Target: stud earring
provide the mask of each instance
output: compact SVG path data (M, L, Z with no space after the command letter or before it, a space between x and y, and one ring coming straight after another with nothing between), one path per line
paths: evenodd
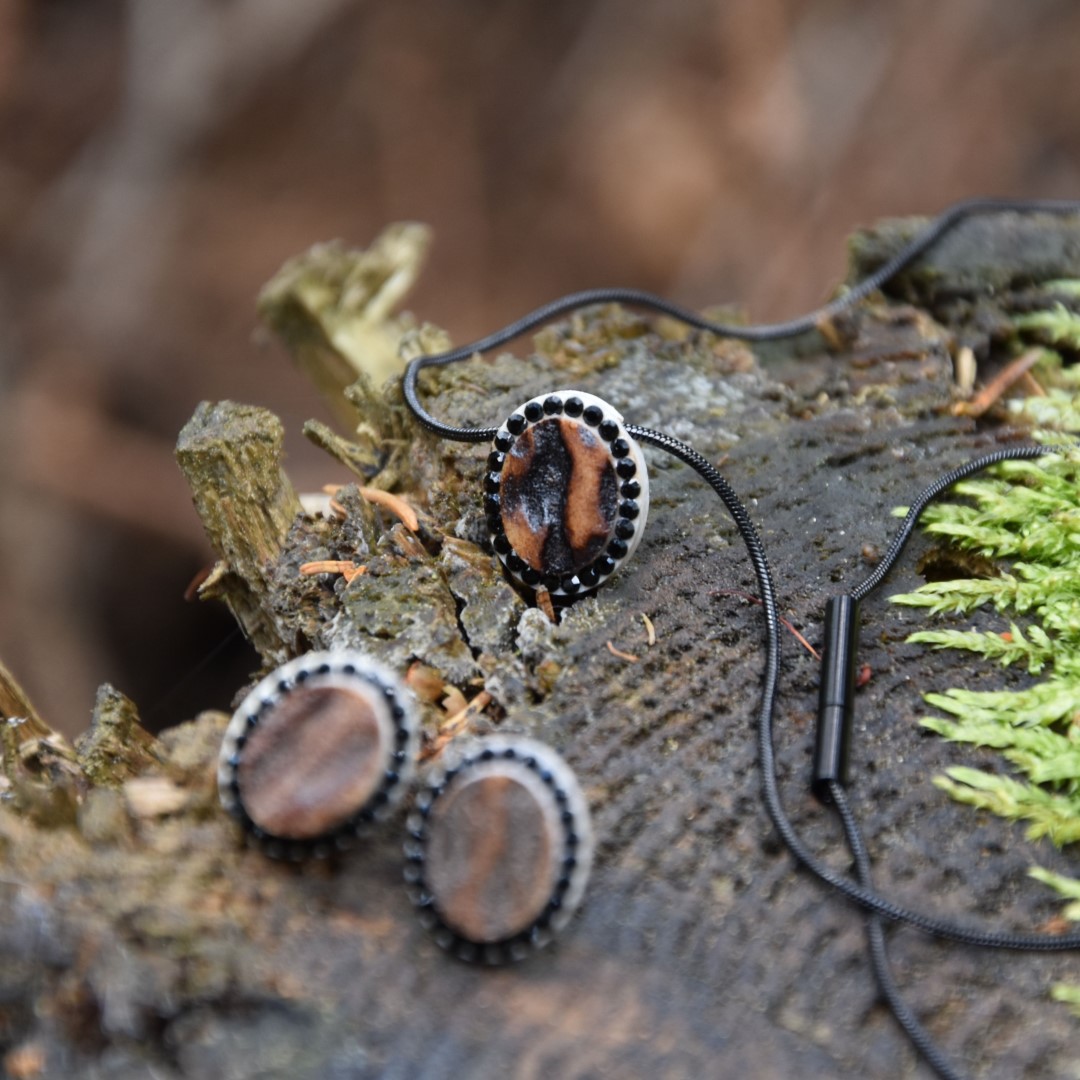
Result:
M447 760L431 774L408 821L406 881L421 921L443 948L466 960L497 963L520 959L546 944L569 920L581 901L592 865L593 833L587 803L574 773L555 751L543 743L525 737L492 735L446 751Z
M219 756L218 784L221 803L273 857L299 859L346 849L371 824L384 818L403 796L415 770L420 735L411 694L390 670L352 649L308 653L280 667L260 681L243 700L227 727Z
M602 399L581 391L563 390L532 398L512 413L495 434L487 464L484 505L492 545L501 562L517 581L532 588L543 586L554 597L568 598L596 588L630 557L640 541L649 506L648 480L643 453L624 427L622 415Z

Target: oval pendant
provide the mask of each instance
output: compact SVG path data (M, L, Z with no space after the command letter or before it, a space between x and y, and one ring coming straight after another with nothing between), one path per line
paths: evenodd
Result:
M410 695L394 674L361 653L350 650L307 653L273 671L250 691L234 714L226 730L219 757L218 782L221 803L274 857L299 858L345 849L370 823L379 820L401 799L415 768L420 737Z
M631 555L640 541L649 508L648 476L640 447L626 432L621 414L605 401L583 391L563 390L533 398L512 413L495 435L485 480L485 512L494 550L511 575L525 586L546 588L553 596L571 597L598 587Z

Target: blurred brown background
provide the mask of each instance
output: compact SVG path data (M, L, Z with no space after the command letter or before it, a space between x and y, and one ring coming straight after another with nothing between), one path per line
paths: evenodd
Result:
M581 0L514 5L470 0L129 0L0 0L0 653L50 721L71 734L85 728L97 683L108 679L135 699L154 728L228 702L256 661L236 638L198 668L231 628L225 612L182 600L185 585L212 558L171 455L176 434L200 399L227 397L269 405L289 427L290 474L304 491L345 476L298 435L307 416L328 417L278 349L256 330L253 297L284 259L318 240L339 237L362 246L388 221L411 218L433 224L437 243L411 307L465 341L566 290L609 283L653 288L693 306L741 300L756 319L792 315L820 300L843 272L846 233L880 216L933 212L969 194L1079 195L1080 6L1065 0L907 0L881 5L848 0Z

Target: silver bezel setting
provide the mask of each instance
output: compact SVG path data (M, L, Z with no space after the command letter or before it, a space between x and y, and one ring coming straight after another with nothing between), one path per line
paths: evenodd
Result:
M404 873L408 891L423 926L431 933L438 945L464 961L496 964L517 961L548 944L567 923L581 903L592 865L594 837L587 801L574 772L552 748L541 742L523 736L491 735L458 747L449 746L443 761L428 776L407 822L409 837L405 845L406 866ZM529 927L511 937L495 942L474 942L448 924L440 913L438 896L433 895L425 879L430 813L437 802L461 777L494 771L518 771L537 791L537 782L550 798L550 810L558 818L563 837L560 874L544 912Z
M217 777L220 803L272 857L297 860L309 857L324 857L334 852L346 850L371 824L385 819L403 797L415 774L420 736L413 696L391 670L357 650L340 649L307 653L272 671L251 689L233 715L225 731L218 759ZM303 839L277 836L262 828L250 818L243 803L237 773L249 732L292 691L298 688L336 687L361 694L373 704L387 751L383 765L384 779L370 800L347 820L319 838Z
M631 557L641 540L649 510L649 484L644 456L638 443L626 431L622 415L605 400L583 391L557 390L530 399L513 412L498 430L493 441L484 482L485 496L484 506L491 542L497 556L515 581L532 589L546 588L553 597L570 598L590 592L602 584ZM527 563L512 547L503 528L500 499L502 467L517 438L531 426L554 416L568 418L593 430L606 446L618 476L620 502L615 534L608 542L603 553L580 572L547 576Z

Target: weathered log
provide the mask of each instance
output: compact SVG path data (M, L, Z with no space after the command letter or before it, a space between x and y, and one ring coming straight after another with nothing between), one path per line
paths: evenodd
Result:
M760 685L762 627L749 565L716 499L691 471L651 451L652 513L640 550L608 586L568 608L556 625L510 585L485 547L481 492L486 448L437 442L395 412L396 433L409 446L394 474L401 494L424 510L415 533L350 487L337 494L341 515L302 516L277 460L281 427L264 412L202 406L181 438L181 458L222 564L227 597L268 664L304 646L358 645L412 678L433 747L439 730L524 732L558 748L580 777L596 821L596 865L583 909L553 947L503 971L470 967L441 952L416 922L401 885L401 816L347 857L297 866L272 861L248 845L215 801L214 764L226 717L211 713L169 732L117 791L88 776L74 822L44 828L18 806L0 806L6 904L0 907L0 1040L10 1063L41 1061L40 1075L362 1077L530 1075L896 1077L926 1075L877 999L866 963L860 915L793 868L761 809L753 727ZM577 385L611 400L632 422L673 430L722 466L760 526L776 572L785 615L814 642L826 596L858 580L893 529L889 513L932 477L1009 433L951 415L953 328L906 304L866 304L853 317L846 344L764 369L745 346L678 332L616 308L588 311L537 336L534 353L426 373L422 388L435 414L460 423L494 423L544 389ZM949 659L902 643L924 615L875 597L864 606L863 657L873 676L859 695L852 778L882 887L903 903L1033 929L1057 914L1053 898L1023 877L1034 856L1019 829L951 804L928 781L960 752L919 734L920 692L957 681ZM903 933L893 934L899 980L946 1051L979 1077L1061 1077L1075 1062L1076 1023L1044 995L1076 959L972 952ZM840 855L838 832L807 791L818 664L793 641L785 643L779 747L783 793L810 845ZM366 567L349 579L299 569L319 560ZM914 554L894 576L895 592L919 582ZM1040 846L1038 861L1065 870L1065 858ZM980 669L972 678L1005 682L1019 676Z

